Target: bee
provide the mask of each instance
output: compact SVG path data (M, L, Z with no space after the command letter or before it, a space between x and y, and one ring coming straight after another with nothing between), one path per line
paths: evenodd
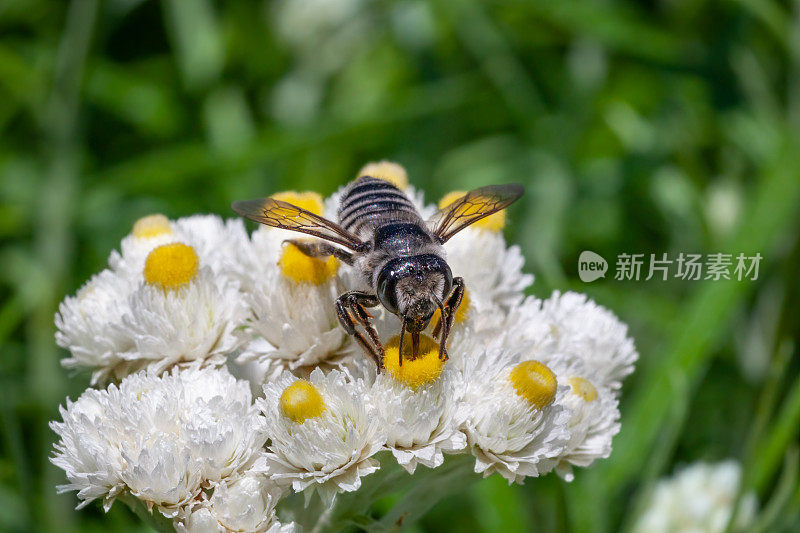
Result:
M269 226L308 234L322 240L287 240L309 257L322 258L333 256L356 269L370 291L347 291L335 301L339 323L375 362L380 372L383 367L384 349L367 309L380 305L400 318L399 365L403 360L403 343L407 332L411 333L412 359L419 355L419 334L427 328L436 310L441 312L432 336L439 337L439 358L447 360L446 341L466 289L462 277L454 277L447 262L443 245L456 233L479 220L507 207L524 193L520 184L493 185L472 190L441 209L428 220L424 220L410 199L391 182L363 175L347 185L341 196L336 223L287 202L270 198L232 202L232 209L241 216Z

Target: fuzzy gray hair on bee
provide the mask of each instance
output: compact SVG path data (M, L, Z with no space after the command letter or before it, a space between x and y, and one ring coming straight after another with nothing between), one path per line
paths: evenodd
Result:
M439 341L439 358L447 360L446 342L465 289L463 278L452 275L443 246L454 234L477 221L507 207L523 194L523 187L518 184L487 186L470 191L440 210L427 221L423 220L411 200L391 182L362 175L347 185L341 196L337 224L287 202L269 198L234 202L231 207L240 215L266 225L308 234L323 240L310 242L297 240L289 241L308 256L321 258L334 256L357 270L371 291L347 291L336 300L337 314L341 325L376 363L379 373L383 368L384 350L367 309L379 305L401 318L399 365L403 360L403 344L406 332L410 333L412 344L411 359L419 355L419 336L429 325L438 308L440 317L432 333Z

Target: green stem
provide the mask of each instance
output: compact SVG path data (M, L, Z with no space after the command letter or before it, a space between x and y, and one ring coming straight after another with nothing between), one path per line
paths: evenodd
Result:
M800 425L800 380L796 380L787 396L772 430L760 452L755 455L755 464L753 468L753 479L756 487L761 493L765 490L768 482L774 474L786 450L797 437L797 432Z
M423 471L418 470L413 477L414 483L399 502L384 516L370 527L368 531L394 531L417 521L445 496L449 496L466 489L472 483L480 479L473 471L474 460L469 454L448 457L443 465L435 469L428 469L421 467Z
M785 454L783 472L771 499L760 514L756 522L752 527L753 533L759 533L777 530L776 525L784 515L786 517L786 510L790 503L793 493L797 486L798 476L798 466L800 463L800 458L797 446L795 446Z
M31 356L27 363L26 375L32 396L38 399L47 413L52 413L53 406L62 401L66 393L64 376L58 363L60 353L53 341L54 328L53 317L61 296L74 249L72 226L80 173L83 141L79 129L80 98L86 63L97 22L99 4L98 0L73 0L69 5L65 27L60 40L54 68L52 91L40 119L45 148L43 158L47 160L47 173L39 192L34 227L33 246L38 264L44 265L46 275L38 293L38 299L27 325L28 351ZM74 518L69 499L54 497L52 487L63 480L63 474L50 464L45 453L41 453L38 458L42 462L41 499L35 498L29 502L31 511L38 509L42 511L31 519L45 530L64 530ZM52 435L45 424L38 425L34 442L51 442Z
M381 470L363 478L361 488L353 492L338 494L333 505L317 514L319 499L315 497L308 507L304 507L302 494L293 495L282 502L280 511L288 518L303 526L304 530L314 533L322 533L340 531L354 526L369 531L389 531L411 524L420 518L434 505L444 497L465 489L473 482L479 479L473 472L474 461L470 455L448 456L443 465L431 470L421 465L412 476L399 466L387 450L377 455L382 465ZM393 495L398 495L397 503L382 517L375 519L371 513L376 502Z

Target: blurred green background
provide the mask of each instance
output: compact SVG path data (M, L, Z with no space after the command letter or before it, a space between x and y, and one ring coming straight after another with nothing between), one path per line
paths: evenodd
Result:
M800 387L796 341L800 330L800 2L675 0L389 1L349 0L285 0L280 2L0 0L0 239L0 531L144 531L121 503L106 514L96 505L75 513L75 494L56 495L64 474L48 463L54 435L47 426L66 396L75 398L88 384L88 375L68 376L53 338L53 316L59 301L98 271L137 218L157 211L174 218L202 211L230 216L230 201L290 189L333 192L368 161L387 157L406 165L413 183L435 200L449 190L519 180L528 188L523 202L512 209L508 239L520 244L536 280L532 293L546 297L553 289L584 291L626 321L642 355L636 374L625 383L622 428L611 457L580 473L571 485L552 475L512 488L496 477L459 488L412 528L428 531L616 531L629 526L654 480L691 461L737 458L744 464L747 487L757 490L761 503L758 527L769 531L799 531L798 442ZM764 258L757 281L615 281L612 275L588 285L577 280L577 256L589 248L613 263L618 253L761 253Z

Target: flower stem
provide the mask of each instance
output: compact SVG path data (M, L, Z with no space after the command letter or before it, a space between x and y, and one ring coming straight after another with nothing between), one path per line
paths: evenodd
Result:
M325 529L331 521L334 512L337 506L338 501L336 499L332 504L332 505L323 511L319 517L315 525L311 531L311 533L320 533L325 530Z
M362 486L358 491L338 495L333 505L321 513L311 532L320 533L339 531L353 525L368 531L380 531L393 530L416 521L440 500L445 497L466 489L471 482L477 481L479 477L473 473L473 461L470 455L449 456L439 468L431 469L419 466L414 475L410 475L398 465L389 452L382 452L377 456L382 464L381 470L363 479ZM377 519L370 516L370 510L376 502L390 495L402 493L397 502L385 515Z

